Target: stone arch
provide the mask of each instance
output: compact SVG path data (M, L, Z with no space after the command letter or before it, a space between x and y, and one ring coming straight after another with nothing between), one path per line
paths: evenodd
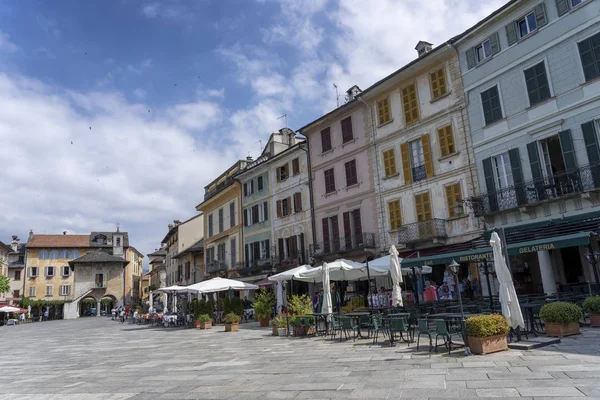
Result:
M105 294L100 300L101 308L102 312L106 312L106 316L111 314L112 307L113 308L117 307L117 301L118 303L117 297L111 294Z
M79 301L78 307L79 305L79 316L88 316L89 314L88 310L97 308L97 304L98 300L95 296L89 294L85 296Z

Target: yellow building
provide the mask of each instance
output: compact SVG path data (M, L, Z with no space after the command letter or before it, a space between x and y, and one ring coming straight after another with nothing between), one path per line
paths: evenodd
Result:
M148 301L149 297L150 276L150 274L149 273L142 276L141 285L141 300L143 303Z
M226 276L237 267L243 265L243 255L241 209L241 184L233 178L239 171L243 170L252 159L244 160L239 160L212 182L205 187L204 201L195 208L204 214L204 251L206 262L206 278L218 276Z
M126 251L126 259L130 263L126 266L125 273L125 299L126 303L132 306L136 306L140 304L142 296L142 286L143 264L144 255L133 247L129 247Z

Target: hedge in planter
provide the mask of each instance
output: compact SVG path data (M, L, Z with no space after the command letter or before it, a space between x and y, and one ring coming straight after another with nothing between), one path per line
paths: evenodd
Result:
M583 303L583 309L590 314L590 321L592 327L600 327L600 296L596 295L597 296L587 297Z
M212 325L212 318L207 314L200 314L197 319L200 323L199 329L211 329Z
M238 331L239 325L240 320L241 322L241 317L238 315L234 313L229 313L224 316L225 325L225 331L228 332L233 332Z
M470 348L474 353L484 355L490 353L508 349L507 342L507 337L510 327L505 317L499 314L492 314L490 315L483 315L471 317L466 320L466 331Z
M540 318L544 321L546 328L546 332L548 336L552 336L561 337L580 333L579 322L583 315L581 308L575 304L564 302L555 302L542 306L540 313Z

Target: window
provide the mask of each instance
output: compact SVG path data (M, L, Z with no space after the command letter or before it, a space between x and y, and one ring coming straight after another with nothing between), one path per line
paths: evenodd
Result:
M257 189L258 191L262 191L263 189L263 177L261 176L260 175L257 179Z
M211 213L208 218L208 235L209 237L213 236L213 216Z
M501 189L513 186L513 179L511 166L509 157L509 153L505 153L492 157L492 164L494 171L494 175L496 186Z
M384 172L386 177L392 176L396 174L397 172L395 158L395 154L394 149L390 149L388 150L383 152Z
M121 246L121 239L122 238L118 237L116 239L116 246L119 247Z
M413 141L409 142L410 156L411 167L412 177L413 182L422 180L426 178L425 162L422 142L421 138Z
M229 206L230 222L230 228L232 228L236 225L235 210L235 202L231 202Z
M264 202L263 205L262 209L263 211L263 221L267 221L269 219L268 216L268 202Z
M29 276L32 277L37 277L38 275L38 267L30 267L29 270Z
M36 287L34 286L30 286L29 289L29 297L36 297Z
M534 12L531 12L525 17L517 22L518 32L520 37L524 37L537 29L537 24Z
M600 77L600 33L598 33L578 43L578 48L586 82Z
M340 242L339 234L338 215L330 217L324 218L322 220L323 244L323 249L326 254L331 252L333 248L335 252L339 247L339 240Z
M445 68L441 68L429 75L430 82L432 95L432 99L436 99L446 94L447 92L446 83Z
M182 265L178 265L177 270L177 282L181 281L183 277L183 267Z
M46 250L41 250L38 255L38 259L48 259L48 251Z
M71 258L74 259L79 258L80 256L80 254L78 250L72 250L71 253Z
M402 218L401 213L400 200L395 200L388 203L389 216L390 224L390 229L394 230L399 228L402 224Z
M402 101L403 105L405 122L407 125L412 124L419 121L419 112L416 91L416 87L414 83L402 89Z
M260 222L259 215L259 206L257 205L255 205L251 207L252 223L256 223Z
M54 260L58 259L59 253L57 250L51 250L49 254L49 259Z
M542 152L543 169L546 177L551 177L555 175L561 176L566 170L561 143L558 135L555 135L540 141L540 145ZM556 179L561 179L557 177Z
M438 129L438 138L440 146L441 154L442 156L446 156L455 153L455 148L453 134L452 129L452 125L449 125Z
M345 164L346 181L347 187L358 184L357 176L356 163L355 159L347 162Z
M291 214L290 204L289 198L286 198L281 200L281 215L283 216L287 216Z
M20 290L13 290L13 297L15 298L19 298L20 296Z
M21 271L14 271L14 280L17 281L21 280Z
M343 143L346 143L352 141L353 139L352 120L350 116L346 118L342 120L341 119L342 139Z
M53 277L55 274L55 268L52 266L47 266L45 269L45 276L48 277Z
M277 168L277 182L283 181L286 180L289 175L288 171L288 165L287 163Z
M325 193L332 193L336 191L335 187L334 168L324 171L325 183Z
M218 217L219 233L223 232L224 228L224 219L223 210L222 208L218 210Z
M466 60L468 69L474 68L477 64L481 63L487 59L500 52L499 32L495 32L480 43L466 51ZM516 32L515 23L510 23L506 29L508 35L516 41Z
M101 288L105 287L104 279L104 275L101 273L97 274L95 274L95 287L97 288ZM171 278L172 282L174 281L173 275Z
M331 134L330 129L329 127L322 130L321 133L322 149L322 153L332 150Z
M293 194L294 208L294 212L298 212L302 211L302 196L301 192L297 192Z
M68 259L69 257L69 251L67 250L62 250L61 252L60 250L59 258L62 259Z
M483 110L484 114L485 124L488 125L503 118L498 89L498 85L491 88L482 92L481 93L481 98Z
M491 43L489 39L487 39L479 45L475 47L475 53L477 58L477 62L480 63L492 55Z
M584 3L584 2L588 0L570 0L570 3L571 7L575 7L579 5L580 4Z
M391 121L391 111L390 109L389 98L387 97L378 101L377 102L377 112L379 125L382 125L390 121Z
M293 175L295 176L299 174L300 173L300 169L299 160L300 159L296 158L292 160L292 167Z
M53 294L53 286L49 285L48 286L47 284L45 293L46 297L51 297Z
M70 293L70 285L61 285L60 288L60 295L63 296L68 296Z
M524 71L526 84L530 105L532 106L546 99L550 98L550 91L544 62L543 61Z
M231 266L233 269L236 265L237 261L236 257L237 259L236 249L237 251L236 244L236 238L232 238L230 241L230 250Z
M452 218L459 216L456 212L455 205L462 202L462 194L460 182L451 185L445 186L445 190L448 210L449 212L449 217Z
M63 266L62 269L62 276L65 277L70 275L70 267L68 266Z

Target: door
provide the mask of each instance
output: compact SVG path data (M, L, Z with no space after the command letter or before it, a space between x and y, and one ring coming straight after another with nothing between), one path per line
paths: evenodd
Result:
M429 192L419 194L415 195L415 200L416 210L418 225L418 230L419 238L422 239L431 238L433 235L433 226L432 215Z
M95 279L95 283L97 288L102 288L104 287L104 283L103 274L96 274Z

